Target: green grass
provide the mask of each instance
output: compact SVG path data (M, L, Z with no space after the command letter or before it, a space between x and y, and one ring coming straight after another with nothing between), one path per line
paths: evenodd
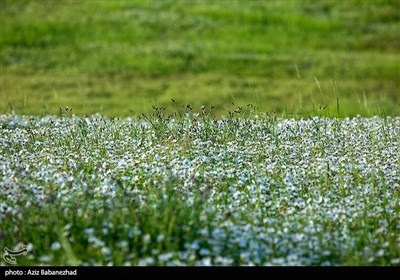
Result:
M400 1L389 1L78 1L0 0L0 250L28 244L29 254L17 257L18 265L383 265L400 265L399 223L400 208L399 183L400 84ZM1 258L0 265L8 265Z
M329 114L339 111L342 116L387 114L399 116L400 68L400 3L396 1L155 1L55 1L1 0L0 77L0 113L15 112L21 114L57 114L58 108L71 107L74 113L81 115L98 112L108 116L126 116L151 112L150 105L165 106L172 111L170 99L175 98L178 107L190 102L198 111L202 105L215 105L213 114L220 116L232 101L238 105L256 104L261 112L265 111L306 116L315 114L317 108L326 106Z

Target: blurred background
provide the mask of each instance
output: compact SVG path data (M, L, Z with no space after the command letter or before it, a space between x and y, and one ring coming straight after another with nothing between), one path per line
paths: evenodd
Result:
M287 116L296 115L305 116L318 114L347 116L400 115L400 0L294 1L185 1L73 0L1 0L1 62L0 113L37 114L58 114L59 108L72 107L72 113L79 115L98 113L108 116L130 116L153 111L152 105L163 106L172 111L190 104L198 112L203 104L207 108L214 105L213 115L220 116L235 106L255 105L259 112L275 112Z

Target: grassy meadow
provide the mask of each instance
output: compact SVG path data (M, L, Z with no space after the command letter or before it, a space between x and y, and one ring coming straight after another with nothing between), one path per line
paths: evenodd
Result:
M1 0L1 17L0 60L1 66L0 113L37 114L58 114L59 108L70 107L76 115L99 113L108 116L129 116L151 112L151 105L163 106L172 111L171 98L181 107L190 102L197 111L202 106L215 105L214 115L221 116L233 102L238 105L255 104L261 112L274 111L290 116L294 114L304 116L320 114L319 108L325 108L323 114L328 116L339 110L341 116L399 115L400 70L399 65L400 43L400 1L151 1L88 1L66 0L55 1L39 0Z
M0 0L0 249L20 250L26 244L27 254L14 257L18 265L207 266L255 265L266 266L368 266L400 266L400 1L384 1L154 1ZM3 253L0 266L12 265Z

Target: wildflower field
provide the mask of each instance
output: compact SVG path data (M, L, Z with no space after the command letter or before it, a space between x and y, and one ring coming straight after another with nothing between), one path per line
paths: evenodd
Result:
M400 2L396 0L296 0L242 1L214 0L0 0L0 253L0 266L11 265L5 255L10 250L27 249L26 254L16 256L17 265L106 265L121 266L156 265L258 265L288 266L371 265L400 266Z
M291 119L265 114L243 117L239 110L227 117L216 120L210 117L205 108L199 114L188 110L173 118L163 115L163 108L155 108L154 114L135 118L109 118L98 115L83 117L68 115L40 117L8 114L0 116L0 247L27 244L30 253L17 259L19 265L400 265L400 191L400 117L338 118L315 117Z

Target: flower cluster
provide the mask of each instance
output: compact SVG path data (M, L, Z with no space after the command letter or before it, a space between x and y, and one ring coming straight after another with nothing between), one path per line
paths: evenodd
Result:
M192 240L177 251L159 251L155 249L136 261L125 260L125 265L181 265L185 264L206 265L229 265L233 264L260 265L319 265L345 264L349 256L365 260L365 263L396 264L400 263L400 117L346 118L274 119L261 117L250 119L223 119L219 120L187 118L181 120L111 119L96 115L90 117L36 117L13 115L0 115L0 223L11 216L22 218L21 209L55 203L66 206L66 211L89 191L94 195L87 205L115 205L115 198L122 195L135 201L139 207L145 204L149 195L148 186L166 185L170 180L189 205L194 205L195 195L202 194L205 213L213 213L207 229L198 229L198 239ZM105 260L93 260L93 264L108 264L113 261L109 243L94 233L93 228L86 228L88 246L101 249ZM151 240L150 234L131 227L127 236L118 241L118 247L127 247L130 239L140 238L142 244L164 241L163 233ZM112 229L112 221L105 221L101 232L105 237ZM60 242L54 241L50 247L55 251L61 250ZM50 258L45 256L38 261L45 263ZM90 264L90 260L82 260L83 264Z

